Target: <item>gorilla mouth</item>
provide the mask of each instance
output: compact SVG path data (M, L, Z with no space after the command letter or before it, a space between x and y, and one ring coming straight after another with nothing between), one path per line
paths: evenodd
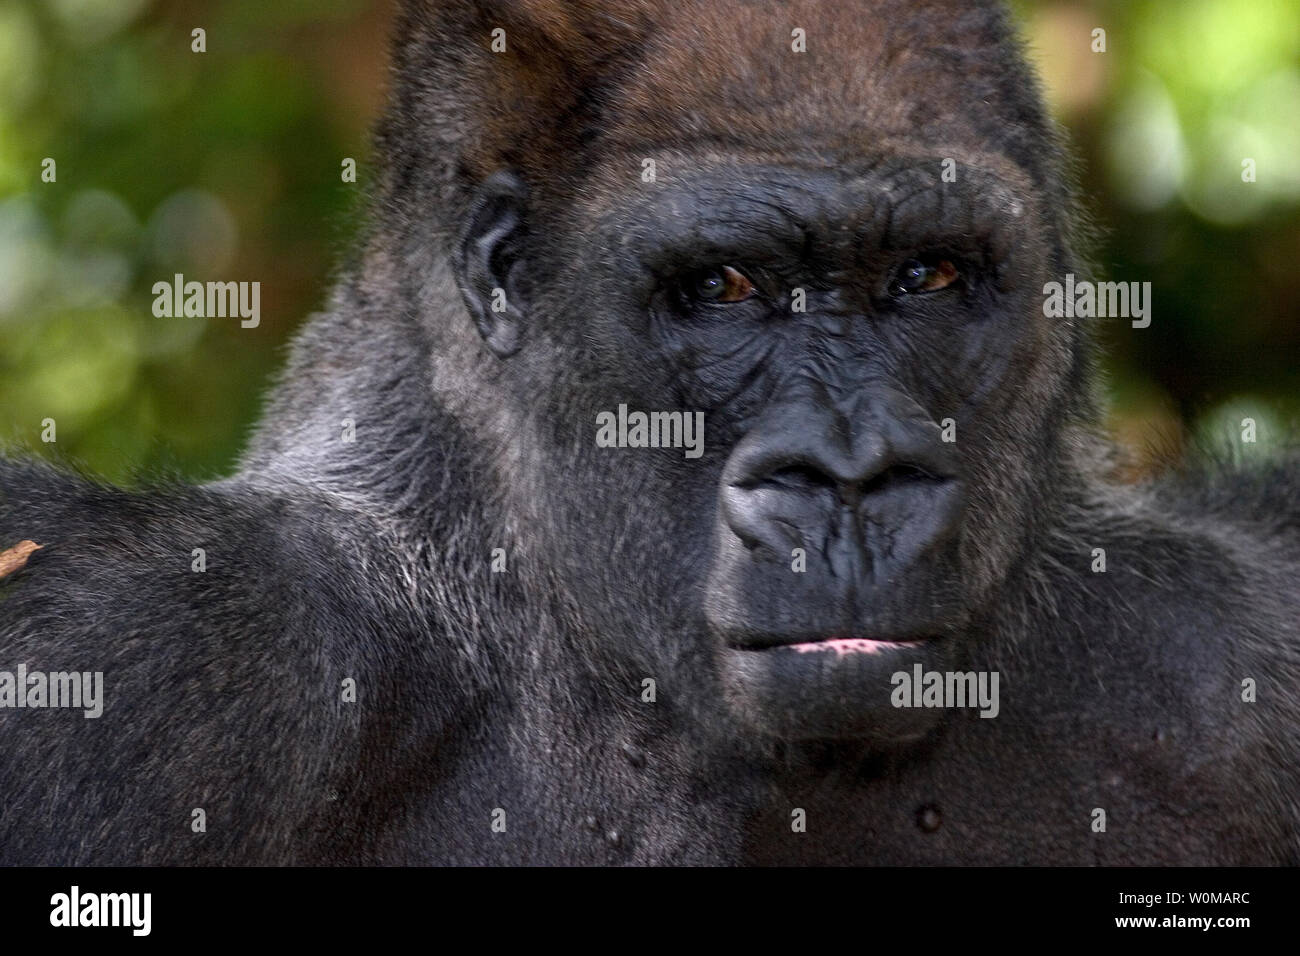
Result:
M762 734L790 740L819 738L868 740L891 746L921 737L938 722L940 711L897 707L893 702L894 677L898 672L911 673L917 664L928 670L947 670L953 646L938 633L914 632L888 639L843 636L842 629L814 632L786 631L784 643L768 643L762 646L729 643L722 661L727 701L744 724Z
M779 646L776 650L797 653L833 653L839 656L854 654L876 654L896 650L919 647L925 642L921 641L898 642L894 641L880 641L862 638L832 638L823 641L799 643Z
M733 644L733 649L774 653L813 654L833 654L838 657L860 654L878 654L922 647L927 641L923 639L910 641L875 640L864 638L853 638L834 637L816 641L804 641L760 647L747 647Z

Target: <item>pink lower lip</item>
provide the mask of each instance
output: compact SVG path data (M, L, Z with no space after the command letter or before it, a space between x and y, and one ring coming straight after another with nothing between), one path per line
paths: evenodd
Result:
M780 649L801 653L834 653L839 656L862 653L872 654L886 651L920 646L920 642L899 642L877 641L865 639L833 639L824 641L785 645Z

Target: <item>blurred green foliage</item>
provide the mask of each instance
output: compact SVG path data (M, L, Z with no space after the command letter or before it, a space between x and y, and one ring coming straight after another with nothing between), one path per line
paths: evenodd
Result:
M1104 232L1098 263L1109 279L1152 282L1154 310L1151 328L1135 330L1123 322L1103 322L1115 430L1141 456L1149 442L1174 451L1192 434L1211 441L1238 435L1243 415L1258 420L1260 451L1292 434L1300 417L1300 251L1300 4L1293 0L1021 0L1015 3L1054 110L1080 154L1083 199ZM1105 53L1094 52L1094 29L1105 29ZM1243 160L1254 160L1255 182L1243 182Z
M383 90L382 50L387 17L359 0L181 3L140 0L0 0L0 439L58 453L120 482L160 468L206 479L229 469L255 417L286 337L323 299L335 261L354 224L359 185L341 182L341 161L354 156L364 184L370 119ZM261 281L261 324L244 330L237 319L156 318L151 286L179 272L189 280ZM38 440L45 417L57 423L56 446ZM206 30L206 53L191 52L194 28ZM42 162L55 160L55 182L42 182Z
M39 439L42 419L56 419L58 453L122 483L160 468L203 479L229 470L256 415L287 336L323 300L339 256L357 223L357 201L367 175L368 129L381 100L389 4L350 0L0 0L0 439L51 452ZM1181 443L1189 433L1258 415L1263 444L1284 430L1300 406L1300 5L1292 0L1022 0L1016 3L1055 110L1081 153L1085 202L1108 231L1099 259L1111 279L1152 282L1155 302L1151 328L1105 325L1117 434L1132 445ZM261 326L242 330L237 319L155 318L150 287L178 272L193 280L261 281ZM357 158L360 184L341 182L340 162ZM191 52L191 30L206 30L206 53ZM1256 160L1256 182L1241 182L1244 158ZM1106 30L1106 52L1093 52L1093 29ZM56 161L56 182L40 179L46 157Z

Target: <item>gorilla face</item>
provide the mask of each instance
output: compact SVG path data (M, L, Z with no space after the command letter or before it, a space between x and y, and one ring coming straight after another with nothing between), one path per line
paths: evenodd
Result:
M910 736L934 718L935 711L899 711L889 706L890 675L918 663L941 670L951 663L971 609L989 584L963 562L963 552L1018 515L981 510L1007 483L979 463L1025 460L1018 446L998 448L999 432L973 423L1010 414L1000 396L1017 394L1016 377L1032 365L1037 322L1032 300L1017 303L1009 279L1017 274L1017 218L1006 187L969 181L965 189L940 189L934 163L878 165L869 173L761 168L702 173L681 202L662 205L655 232L670 239L633 252L656 279L647 303L651 349L676 376L656 398L706 409L722 470L697 477L716 489L716 506L700 520L711 525L709 569L701 606L733 706L746 721L778 736ZM710 284L719 274L731 280L719 295Z
M922 734L941 711L890 707L891 675L914 665L943 670L957 663L1000 584L1023 557L1060 479L1082 354L1074 321L1043 317L1041 288L1067 271L1070 256L1050 187L1050 158L1025 151L1031 111L1000 86L1016 75L987 50L1002 49L1000 28L952 22L953 42L985 73L979 84L918 85L891 64L928 58L907 30L849 36L827 29L816 59L789 61L788 39L750 49L762 63L745 70L731 60L688 80L671 63L685 49L711 63L692 32L674 36L616 95L600 85L603 130L590 119L570 146L591 161L557 178L544 161L484 182L460 240L460 283L488 346L508 357L489 387L511 410L502 427L517 448L499 474L529 554L547 562L575 632L600 635L600 645L573 650L616 680L652 677L705 726L758 738L898 741ZM596 446L597 416L619 410L704 413L704 454L688 457L681 448ZM737 27L710 6L714 41ZM498 287L511 304L495 313L484 304ZM769 98L755 101L748 78L761 74ZM641 176L647 154L658 164L653 183ZM792 103L821 110L805 122Z
M1069 353L1041 313L1043 239L1016 174L971 168L958 184L941 184L935 160L892 159L836 169L755 163L697 164L660 186L629 193L608 170L547 252L536 252L552 281L521 282L527 351L549 353L520 393L563 398L534 404L527 426L547 488L529 493L552 503L541 553L587 552L563 573L578 606L602 609L598 625L622 660L654 676L670 671L702 711L721 707L744 730L788 739L845 737L883 742L916 737L940 711L890 707L891 674L915 665L944 670L957 660L969 620L1015 560L1036 506L1028 490L1043 478L1030 449L1042 454ZM704 412L705 454L691 459L679 448L596 448L596 415L622 404L633 410ZM592 501L621 501L621 509L592 509Z

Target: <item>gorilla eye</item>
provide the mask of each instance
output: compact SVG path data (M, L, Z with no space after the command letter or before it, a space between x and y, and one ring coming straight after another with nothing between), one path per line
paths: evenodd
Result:
M914 258L906 260L899 268L892 279L890 290L892 295L922 294L939 291L953 284L960 276L959 269L948 259L936 259L929 262Z
M701 302L715 304L730 304L744 301L754 294L754 286L750 279L732 266L722 266L715 268L709 268L692 274L684 285L684 289L690 298Z

